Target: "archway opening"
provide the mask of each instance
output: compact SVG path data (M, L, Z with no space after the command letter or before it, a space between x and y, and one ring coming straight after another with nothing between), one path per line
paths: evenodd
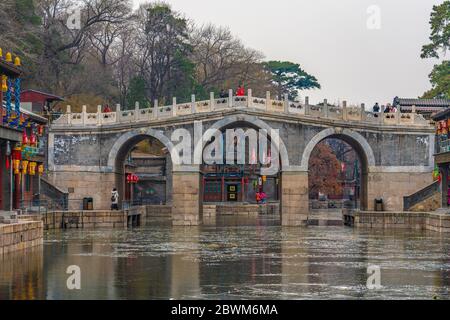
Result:
M117 154L115 162L116 173L115 178L115 185L119 192L120 203L122 208L138 205L164 205L172 202L172 162L169 150L163 143L154 137L145 134L132 137L127 142L123 144Z
M265 142L260 139L260 128L250 123L239 121L220 128L220 136L214 136L205 143L203 154L203 162L201 166L203 203L212 203L231 204L236 203L259 204L278 204L280 199L281 163L278 149L272 146L270 133L267 134ZM222 145L220 149L221 157L216 157L218 150L211 147L214 143L218 143L217 138ZM237 134L230 139L226 131L232 131ZM226 152L230 144L233 149L233 153ZM232 157L233 165L228 161ZM240 130L245 135L239 135Z
M363 210L367 208L367 180L368 162L365 154L360 144L352 138L345 135L331 135L320 141L314 148L311 153L308 164L308 176L309 206L311 215L315 213L323 214L329 217L335 214L337 219L341 219L341 214L343 210L359 209Z

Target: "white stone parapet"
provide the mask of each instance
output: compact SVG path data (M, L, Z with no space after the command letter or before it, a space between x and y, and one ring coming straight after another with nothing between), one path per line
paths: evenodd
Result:
M307 96L304 103L289 100L286 95L280 100L271 98L271 94L267 91L265 99L252 96L252 92L249 88L247 96L233 96L233 91L229 90L227 97L216 98L212 92L209 100L197 101L194 94L191 98L191 102L183 103L178 103L175 97L171 105L159 106L156 99L152 108L140 108L138 102L133 109L125 110L121 109L120 105L116 105L116 111L106 113L102 112L102 106L98 106L96 113L88 113L84 105L81 113L73 113L71 108L67 105L67 112L51 124L56 127L68 127L98 126L141 122L180 117L188 115L211 113L234 109L247 109L272 114L282 114L296 116L300 118L312 118L338 120L349 122L360 122L391 126L414 126L427 127L431 124L413 109L412 113L402 113L398 111L394 113L375 113L364 110L364 105L354 106L348 105L345 100L342 105L330 105L325 98L322 104L311 105Z

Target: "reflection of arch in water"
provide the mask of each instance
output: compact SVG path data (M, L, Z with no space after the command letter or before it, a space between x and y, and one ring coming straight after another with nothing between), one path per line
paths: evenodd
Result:
M367 209L368 185L368 173L371 167L375 167L375 158L372 149L365 138L357 132L347 129L329 128L320 132L311 139L304 150L301 161L301 168L307 172L310 158L312 152L318 143L328 138L333 138L342 140L349 144L356 152L361 162L361 198L360 196L361 204L361 209Z

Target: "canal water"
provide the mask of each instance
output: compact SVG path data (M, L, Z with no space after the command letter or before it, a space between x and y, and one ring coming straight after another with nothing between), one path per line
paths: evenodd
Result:
M185 228L173 227L163 223L155 223L142 227L125 230L84 230L76 229L46 232L44 247L11 254L0 259L0 299L448 299L450 284L450 242L446 236L431 232L413 231L360 230L344 227L282 228L276 220L261 218L252 222L232 219L215 221L213 226ZM67 289L67 268L73 265L79 266L81 273L81 290L71 290ZM367 268L371 265L380 267L381 288L367 289Z

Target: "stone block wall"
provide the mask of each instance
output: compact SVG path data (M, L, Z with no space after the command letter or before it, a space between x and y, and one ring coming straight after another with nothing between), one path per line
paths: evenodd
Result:
M259 205L255 204L229 204L227 205L216 205L216 214L219 215L240 215L257 216L259 212Z
M94 210L102 210L109 209L111 205L111 192L114 187L116 187L116 174L112 173L84 172L49 172L48 180L51 183L66 191L69 191L69 210L82 210L82 200L86 197L93 197ZM121 199L123 195L119 195Z
M432 175L429 173L401 172L385 172L381 173L368 173L368 211L374 210L374 199L379 198L383 198L384 206L386 211L403 211L403 197L414 193L432 183Z
M58 211L56 212L49 212L44 215L43 221L46 229L75 228L127 228L127 211Z
M347 222L351 220L351 224L356 227L361 228L393 229L405 229L428 230L444 233L450 233L450 215L432 212L372 212L374 211L366 212L355 211L350 213L345 214L345 219Z
M7 253L19 250L22 250L43 244L43 223L40 221L22 221L12 224L0 224L0 257Z
M172 215L172 206L168 205L147 205L146 208L146 217L166 217L170 218Z
M204 204L203 207L203 217L215 217L217 214L217 205L208 204Z

